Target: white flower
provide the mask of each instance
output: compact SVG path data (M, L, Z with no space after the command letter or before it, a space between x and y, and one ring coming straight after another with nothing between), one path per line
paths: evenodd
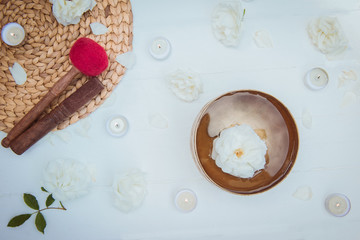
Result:
M145 174L139 170L135 169L127 173L123 174L116 175L114 179L113 186L113 190L116 196L115 201L115 206L120 210L124 212L129 212L137 208L141 205L145 198L147 191L147 186L145 178Z
M265 156L267 149L265 142L260 138L250 126L245 124L241 125L237 125L223 130L220 134L220 136L215 139L213 143L212 157L215 161L217 166L221 168L223 172L242 178L251 178L257 170L263 169L266 163Z
M49 162L44 172L44 176L43 185L46 190L51 193L56 200L61 201L66 201L74 199L84 195L88 193L89 191L91 180L91 174L88 168L84 163L70 159L57 159Z
M70 24L76 24L80 22L80 19L83 13L87 11L92 9L96 4L96 0L50 0L50 1L53 5L52 10L53 8L53 13L58 22L65 26L69 25Z
M188 71L178 70L166 76L168 80L169 86L170 88L175 95L182 100L187 102L191 102L199 98L199 96L203 89L201 80L197 74L191 71Z
M342 30L337 18L327 17L321 17L311 21L308 26L307 30L310 38L315 46L323 53L328 55L333 56L337 55L343 52L348 46L348 42Z
M234 47L239 45L240 39L242 23L242 14L243 16L242 8L239 2L226 2L222 3L219 3L215 8L212 15L212 27L213 33L218 40L224 45Z

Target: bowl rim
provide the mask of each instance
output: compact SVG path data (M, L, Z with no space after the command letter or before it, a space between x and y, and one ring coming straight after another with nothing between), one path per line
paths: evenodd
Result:
M267 93L260 91L252 89L241 89L227 92L207 102L201 109L197 115L193 124L191 131L190 148L192 155L194 161L197 167L206 179L221 189L236 195L242 195L246 196L259 194L267 191L273 188L279 184L288 176L295 164L298 155L300 144L299 134L297 125L295 120L293 116L287 107L279 100L273 96ZM212 103L221 98L227 95L232 95L241 92L253 94L260 94L260 96L266 96L271 98L278 102L288 115L294 128L295 135L294 138L294 144L293 148L288 150L287 157L291 152L290 158L293 158L292 163L288 167L283 175L276 179L273 184L259 191L246 192L242 192L232 191L222 186L212 179L206 172L200 162L196 146L197 128L199 120L202 118L204 113ZM287 123L286 126L289 128ZM279 107L275 106L277 109ZM295 157L294 155L295 150Z

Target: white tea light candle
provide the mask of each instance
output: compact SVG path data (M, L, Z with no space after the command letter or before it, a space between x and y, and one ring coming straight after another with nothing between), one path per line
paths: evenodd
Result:
M189 212L195 209L195 208L197 204L197 198L195 194L192 190L187 189L183 189L178 192L175 198L175 204L178 210L185 212Z
M2 29L1 34L2 41L3 40L7 45L11 46L15 46L19 45L24 41L25 37L25 31L23 27L19 24L14 22L6 24Z
M115 117L111 117L107 122L107 130L111 136L120 137L124 135L125 135L128 129L128 122L126 118L122 116L113 116Z
M328 196L325 201L325 206L328 212L333 215L339 217L341 217L347 215L350 210L351 205L350 202L350 201L345 195L336 193Z
M162 37L157 37L159 38L154 39L151 44L149 50L149 51L152 56L153 57L158 60L162 60L168 57L171 51L171 47L170 43L167 39Z
M313 68L306 74L305 78L305 82L306 86L313 90L318 90L323 89L327 85L329 80L327 72L324 69L320 68Z

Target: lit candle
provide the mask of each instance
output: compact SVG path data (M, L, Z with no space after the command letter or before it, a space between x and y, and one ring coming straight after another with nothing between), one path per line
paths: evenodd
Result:
M175 204L178 209L184 212L189 212L196 208L197 202L197 198L194 192L188 189L184 189L180 191L179 191L176 196L175 199Z
M318 90L322 89L327 85L329 80L328 75L324 69L318 68L313 68L306 74L305 79L305 83L310 89L314 90Z
M1 35L2 40L8 45L11 46L16 46L20 44L24 41L25 37L25 31L23 27L17 23L13 22L14 23L9 23L7 24L2 28Z
M325 201L325 206L328 212L333 215L339 217L345 216L350 211L350 207L351 207L350 201L345 195L336 193L328 196Z
M157 37L159 38L154 39L151 44L149 50L150 53L155 59L162 60L168 57L170 53L171 49L171 47L170 42L166 39L162 37Z
M128 122L126 118L122 116L115 116L111 118L110 118L107 123L107 129L109 133L113 136L118 137L125 135L128 129Z

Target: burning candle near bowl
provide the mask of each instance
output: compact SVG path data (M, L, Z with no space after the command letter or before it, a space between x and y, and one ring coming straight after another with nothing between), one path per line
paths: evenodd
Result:
M188 189L181 189L177 194L175 198L175 205L177 208L178 209L183 212L190 212L194 210L197 204L197 199L196 195L192 190Z
M325 207L330 214L337 217L342 217L348 214L350 210L351 206L350 201L345 195L337 193L336 193L328 196L325 201Z

